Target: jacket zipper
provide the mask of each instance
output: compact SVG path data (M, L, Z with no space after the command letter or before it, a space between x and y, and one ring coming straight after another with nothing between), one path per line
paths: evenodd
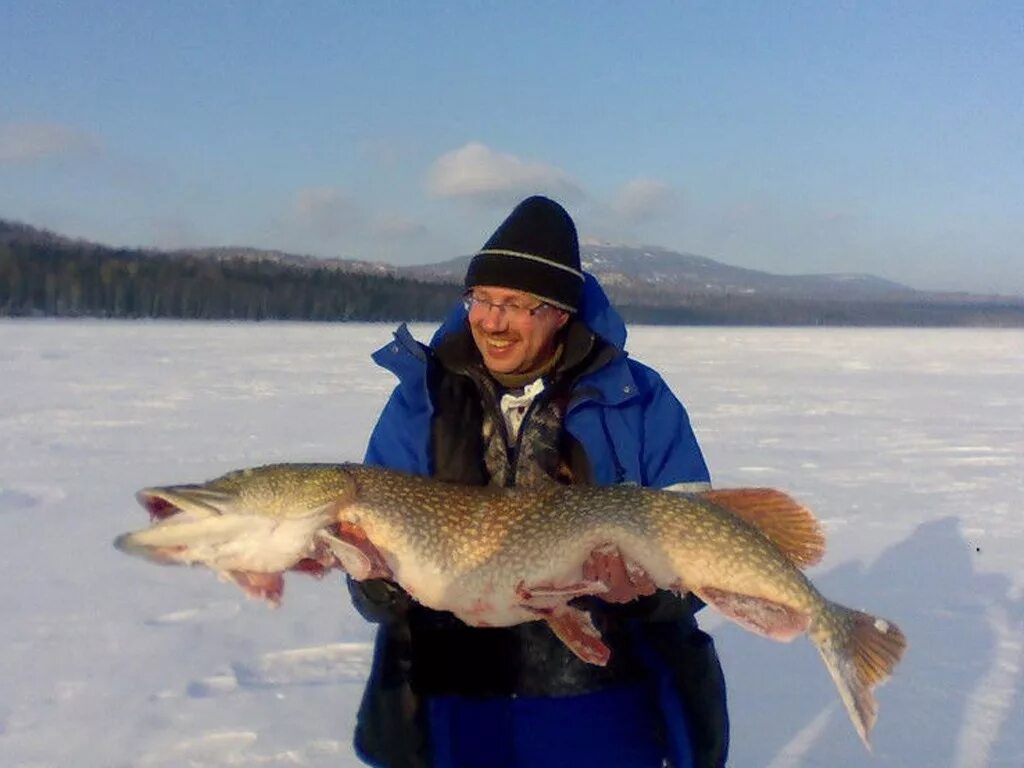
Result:
M548 395L549 387L545 386L544 390L531 400L520 426L514 445L510 445L507 439L507 426L499 404L498 413L505 431L507 452L510 468L510 485L514 486L517 480L518 466L523 437L527 429L530 418L534 413L539 402Z

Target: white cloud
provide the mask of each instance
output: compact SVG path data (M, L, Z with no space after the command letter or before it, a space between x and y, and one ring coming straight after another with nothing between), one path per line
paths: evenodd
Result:
M444 154L435 161L429 173L428 188L436 196L468 199L490 204L506 205L533 194L546 193L569 203L584 196L579 186L562 169L542 163L526 161L510 154L497 152L480 143L469 143L462 147Z
M671 211L676 196L672 187L664 182L647 178L637 178L628 182L621 188L612 204L613 211L626 222L635 223L660 217Z
M48 158L76 152L93 150L97 148L95 140L84 132L66 125L44 122L12 122L0 125L0 164L28 163Z
M357 205L348 194L335 187L323 186L305 188L298 191L295 198L294 209L295 217L299 225L321 238L334 239L360 226L361 215Z
M428 227L398 211L380 211L339 187L327 185L302 188L295 193L289 216L281 223L277 247L287 251L370 260L381 260L396 263L408 261L411 244L419 251L433 247L436 237Z
M386 213L375 216L372 225L373 233L380 237L393 240L415 240L428 235L428 228L422 224L407 218L399 214Z

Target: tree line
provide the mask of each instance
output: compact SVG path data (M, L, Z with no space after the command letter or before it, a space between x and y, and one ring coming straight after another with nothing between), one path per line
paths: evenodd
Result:
M160 253L65 242L14 242L0 243L0 315L77 317L343 321L434 320L443 316L460 294L457 286L426 283L389 276L357 273L264 260Z
M857 300L782 298L766 296L738 296L726 294L713 297L690 295L673 306L616 303L617 308L627 322L653 325L734 326L822 326L855 327L1024 327L1024 304L994 300L989 302L916 300Z
M23 226L0 227L0 316L345 321L437 321L443 318L462 292L459 285L340 270L314 261L297 264L270 258L120 249L65 239ZM754 294L690 294L668 297L653 291L647 296L635 291L618 295L613 284L608 293L627 322L675 325L771 325L1024 327L1024 301L911 299L867 301L787 298Z

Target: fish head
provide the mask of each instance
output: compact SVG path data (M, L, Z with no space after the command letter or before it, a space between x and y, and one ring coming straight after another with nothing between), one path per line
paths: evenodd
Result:
M284 549L294 549L297 557L308 547L316 531L339 520L339 511L351 506L357 491L355 480L347 465L313 464L280 464L234 471L206 483L148 487L139 491L135 497L150 516L151 526L118 536L113 543L118 550L164 564L203 563L212 566L227 559L225 553L263 554L281 553L280 561L286 560Z

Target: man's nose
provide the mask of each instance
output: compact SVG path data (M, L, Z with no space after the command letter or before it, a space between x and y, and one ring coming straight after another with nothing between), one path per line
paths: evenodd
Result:
M499 305L485 305L485 311L480 323L485 330L492 331L499 331L504 329L508 326L507 312Z

